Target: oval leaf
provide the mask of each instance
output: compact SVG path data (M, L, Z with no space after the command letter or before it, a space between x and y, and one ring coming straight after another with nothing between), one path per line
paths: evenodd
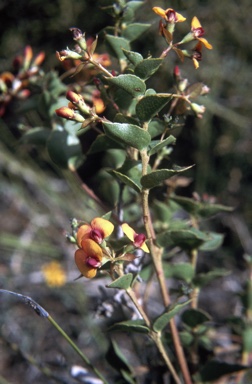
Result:
M134 71L135 75L140 77L142 79L146 80L154 74L158 69L162 63L163 61L163 59L155 58L147 58L149 59L145 59L136 66Z
M122 30L122 34L124 38L125 38L131 42L135 40L140 36L148 29L150 28L151 24L138 23L134 23L132 24L128 24L126 28Z
M47 149L50 157L55 164L62 168L67 168L70 160L72 158L81 156L82 154L81 146L78 139L74 136L69 135L66 131L53 130L50 135L47 142Z
M106 42L107 42L112 49L113 52L116 57L120 60L125 60L125 57L123 52L122 49L129 50L130 50L130 46L129 41L121 37L117 37L112 35L107 34L105 37Z
M137 192L140 192L141 189L138 184L137 184L129 177L117 171L113 170L112 172L111 170L111 174L113 174L121 181L125 184L132 188Z
M151 95L145 96L139 100L136 106L136 113L139 119L143 122L147 122L151 120L171 99L171 96L161 95L163 94L154 94L156 95Z
M146 86L144 82L138 77L134 75L128 74L124 74L114 77L106 77L106 81L110 84L114 85L122 89L128 93L133 97L136 97L144 94L146 89Z
M169 178L181 172L187 171L188 169L192 168L192 166L184 167L180 167L174 166L174 169L163 169L152 172L146 175L141 178L141 183L144 188L149 189L157 186Z
M148 155L150 156L156 153L162 149L163 147L168 146L175 143L176 142L176 138L172 135L169 136L169 137L162 141L160 141L156 144L148 151Z
M193 309L189 309L184 312L183 313L181 317L182 321L188 326L192 328L196 328L195 327L204 323L210 320L211 320L211 318L209 314L204 311L200 310Z
M194 228L189 229L173 230L168 230L164 232L157 235L157 239L156 240L158 245L163 247L168 246L178 246L186 250L196 249L206 241L209 239L207 234L198 230Z
M136 319L138 320L132 320L124 321L117 323L113 324L109 329L110 330L119 330L129 332L148 333L149 331L149 329L145 324L144 320L140 319Z
M225 362L215 361L210 361L206 363L206 364L200 371L200 377L203 382L215 381L219 379L221 376L241 371L242 370L250 368L239 364L230 364Z
M123 289L127 290L130 287L133 280L133 274L131 273L129 273L125 275L121 277L120 277L111 283L106 287L110 288L114 288Z
M177 304L167 311L157 318L155 320L153 324L153 330L157 332L161 332L163 329L178 312L184 307L190 303L190 300L185 302Z
M131 146L139 150L147 147L150 142L151 138L148 132L139 127L135 125L124 123L111 123L103 122L104 130L107 136L116 141L122 144L127 144L125 145Z
M123 49L123 52L124 54L131 63L135 66L141 62L142 60L143 62L143 57L140 53L132 51L130 51Z

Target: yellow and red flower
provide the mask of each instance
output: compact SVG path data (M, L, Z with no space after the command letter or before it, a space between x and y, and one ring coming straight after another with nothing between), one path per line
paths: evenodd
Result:
M157 14L164 19L169 23L173 23L182 22L186 20L187 19L180 14L174 11L174 9L170 8L168 8L165 10L160 7L153 7L152 10Z
M205 32L196 16L194 16L191 23L191 31L193 35L194 39L199 40L207 49L211 49L213 48L211 44L204 38L201 36L203 36Z
M91 239L97 243L100 244L102 243L104 239L111 235L114 229L114 225L109 221L105 219L101 218L98 217L93 219L90 224L85 224L80 226L77 232L77 243L79 247L82 247L82 244L83 240L87 239Z
M123 223L122 225L122 229L125 235L131 240L133 244L136 248L140 248L145 252L149 253L149 250L145 242L146 238L147 237L143 234L137 234L127 223Z
M91 238L87 238L82 240L81 244L81 248L76 251L75 254L75 262L78 268L82 275L88 278L92 278L96 276L97 272L97 269L102 266L102 261L103 253L101 248L95 241L90 239Z

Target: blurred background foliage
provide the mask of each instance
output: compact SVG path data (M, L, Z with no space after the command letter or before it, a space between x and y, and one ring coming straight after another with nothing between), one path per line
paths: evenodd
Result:
M252 81L251 72L252 50L250 27L252 23L252 4L250 0L238 1L234 0L218 1L203 0L169 1L145 1L138 13L138 20L151 23L151 29L133 44L133 48L146 56L150 53L158 58L165 45L162 38L158 36L158 18L151 10L152 6L171 7L188 18L178 29L181 36L187 32L191 18L196 14L206 31L208 40L215 48L211 51L204 51L199 70L194 70L192 63L188 60L181 64L175 54L168 56L158 75L152 79L152 87L166 93L172 89L172 74L175 63L180 66L183 77L188 78L190 83L201 81L211 88L210 94L204 100L207 110L202 119L197 119L191 116L186 119L174 152L174 162L183 165L196 164L190 175L195 181L181 193L190 196L194 190L201 194L214 195L220 203L236 207L234 213L228 216L222 216L211 224L218 231L225 233L224 247L217 256L219 265L238 271L244 271L243 254L251 252L252 200L252 143L251 116L252 104L251 91ZM48 310L56 312L59 320L72 337L78 340L80 348L90 348L101 337L99 327L92 332L95 323L83 325L88 309L86 302L89 296L89 308L98 291L95 282L81 280L80 285L72 281L78 276L73 261L74 247L65 242L64 235L70 228L70 217L89 219L104 212L82 191L79 181L68 172L60 170L48 161L48 155L29 147L18 145L19 133L15 126L15 115L10 108L8 114L0 120L0 206L1 212L0 231L0 287L29 294ZM0 35L0 72L10 70L13 59L17 54L22 54L25 46L31 45L35 53L45 50L46 58L43 68L45 72L54 69L62 73L62 67L56 58L55 51L73 45L69 28L74 26L86 31L87 35L93 36L107 25L112 25L112 19L99 7L111 4L111 1L75 0L0 0ZM29 368L25 354L37 349L40 361L48 350L55 351L50 347L60 343L50 326L39 321L39 333L36 337L38 320L32 316L27 323L27 309L0 296L2 339L0 343L0 370L8 381L17 384L19 375L25 375L27 382L44 382L35 367ZM44 264L56 260L62 265L66 274L67 284L61 288L49 288L41 271ZM62 353L68 365L75 359L65 351L63 346ZM106 343L102 337L100 351L104 350ZM99 358L93 351L90 358ZM41 333L50 337L43 340ZM15 373L11 370L15 364Z

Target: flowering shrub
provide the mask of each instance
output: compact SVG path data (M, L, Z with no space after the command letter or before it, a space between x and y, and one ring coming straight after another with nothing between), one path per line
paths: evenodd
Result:
M102 276L106 278L106 287L121 291L131 304L127 304L127 318L112 325L111 331L142 333L150 339L159 353L159 363L162 367L158 382L164 382L164 376L168 374L169 382L189 384L214 381L228 374L234 374L246 368L250 360L243 356L251 350L251 343L247 343L243 335L251 334L251 324L243 324L242 336L243 360L220 362L214 358L214 344L211 336L212 326L209 314L199 308L198 299L202 288L217 277L224 276L227 272L216 268L206 273L197 273L198 258L205 252L213 252L221 246L223 239L221 234L204 230L204 221L221 212L230 212L232 208L198 196L184 197L177 195L177 187L189 183L183 175L190 171L192 164L178 165L173 163L173 151L177 138L178 118L190 113L199 118L204 118L205 106L196 101L209 93L209 88L201 83L190 84L187 78L183 77L177 64L173 70L174 91L162 93L150 87L148 80L156 77L161 66L166 66L170 52L175 52L182 63L189 58L197 70L203 57L203 48L212 49L212 45L203 37L205 32L196 15L192 19L188 33L179 41L175 43L177 27L187 19L172 8L153 7L154 13L161 17L157 31L157 38L163 39L166 47L156 59L150 55L144 58L141 53L132 50L132 42L145 33L151 25L134 22L135 12L142 5L141 1L121 1L103 9L115 18L115 26L107 28L93 40L87 39L84 32L78 28L71 28L75 47L58 50L57 57L72 81L65 85L54 71L46 74L38 69L44 58L41 53L32 61L32 49L27 47L17 75L8 72L0 75L1 97L1 116L5 113L6 106L15 98L35 97L48 127L28 127L21 140L26 143L43 145L53 162L59 167L67 169L85 179L80 170L90 157L98 159L105 152L111 155L110 167L101 165L101 169L93 175L94 189L85 184L85 192L104 209L104 217L94 217L90 223L86 223L85 212L80 212L81 217L72 221L72 232L67 238L77 246L73 251L75 262L81 278L96 279ZM116 343L112 340L108 355L117 356L110 364L118 371L118 382L135 383L148 381L144 375L139 379L127 360L122 355ZM152 312L148 300L149 286L157 282L161 310ZM53 264L43 268L48 285L61 285L61 280L53 282L51 274ZM109 383L98 370L78 351L87 365L104 383ZM96 52L100 39L104 39L108 51L101 54ZM169 288L168 278L175 282L174 286L182 285L173 296ZM34 82L44 91L40 96L31 93ZM86 138L89 132L95 132L85 151ZM30 300L30 305L41 315L41 310ZM43 311L43 317L48 317Z

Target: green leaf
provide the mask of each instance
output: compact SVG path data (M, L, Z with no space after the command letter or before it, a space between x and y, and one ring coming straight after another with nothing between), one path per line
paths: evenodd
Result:
M114 122L122 123L126 123L136 125L138 124L138 120L137 119L130 116L126 116L121 113L117 113L114 119Z
M212 232L208 232L209 240L202 244L199 249L202 251L213 251L217 249L222 245L224 237L222 234L220 234Z
M148 132L135 125L125 123L111 123L103 122L104 130L107 136L116 141L122 144L125 144L140 150L147 147L150 142L151 138Z
M175 143L176 142L176 138L172 135L166 138L166 139L162 141L158 141L158 143L153 146L150 144L151 149L148 151L148 155L150 156L156 153L162 149L163 147L171 145Z
M200 273L195 276L193 280L193 284L196 286L201 287L209 283L213 280L220 277L226 276L230 274L230 272L225 269L218 268L220 269L215 269L207 273Z
M47 141L47 149L50 157L54 163L58 166L62 168L67 168L71 159L72 158L81 157L82 153L81 146L78 139L74 136L69 135L66 131L62 130L63 131L57 130L53 130L50 135Z
M125 29L122 30L122 36L131 42L135 40L140 36L146 31L150 28L151 24L138 23L134 23L132 24L128 24Z
M106 81L110 84L114 85L120 88L121 88L128 93L133 97L137 97L144 94L146 89L146 86L144 82L138 77L134 75L128 74L124 74L114 77L106 77Z
M200 310L192 309L187 309L189 310L184 311L182 315L181 316L181 320L188 326L192 328L194 328L206 322L207 322L212 319L211 318L209 314L204 311Z
M124 145L117 142L111 139L106 135L104 134L100 134L91 145L88 151L88 154L92 154L109 150L109 149L113 149L124 148Z
M107 352L106 353L106 359L113 368L120 372L123 370L124 371L131 373L131 368L127 360L124 355L119 348L118 344L113 340L111 340L109 348Z
M164 328L177 313L190 302L190 300L185 302L177 304L176 304L171 308L169 309L164 313L160 316L154 320L153 326L153 330L157 332L161 332Z
M237 364L229 364L229 363L212 360L212 361L207 362L203 368L201 368L199 373L200 375L200 379L204 382L215 381L219 379L221 377L225 375L231 374L245 369L248 369L249 367L243 365Z
M150 121L150 122L148 126L148 131L150 134L152 138L154 138L160 135L164 132L165 128L165 123L162 121L158 119L157 119Z
M243 350L248 353L251 353L252 351L252 329L251 325L247 325L243 332L242 333L243 346Z
M111 47L114 54L119 60L125 60L125 57L123 52L122 49L129 50L130 50L130 46L129 41L123 38L124 37L119 37L106 34L105 39L109 45Z
M195 272L193 266L189 263L184 263L180 262L180 263L173 264L169 263L164 263L164 272L166 277L169 278L173 278L183 280L189 283L191 282L193 277L194 277Z
M174 196L170 198L181 206L184 210L193 215L197 215L198 216L207 218L217 214L217 213L224 212L230 212L234 210L232 209L234 208L219 204L215 204L207 202L198 202L191 198L182 197L178 196Z
M162 63L163 61L163 59L155 58L148 58L146 59L145 59L138 64L136 66L134 71L135 75L140 77L142 79L146 80L154 74L158 69Z
M168 96L160 94L156 94L154 95L150 95L142 97L138 102L136 106L136 113L141 122L147 122L151 120L171 99L171 96Z
M140 192L141 188L140 179L142 175L142 164L140 161L130 160L127 159L121 168L114 170L111 171L111 174L113 174L117 176L122 182L131 187L138 192Z
M123 49L123 52L126 57L131 63L132 64L135 66L142 61L143 61L143 57L140 53L132 51L130 51Z
M32 129L24 133L25 134L21 137L20 142L21 144L25 144L40 145L45 146L46 142L48 138L51 133L51 130L48 129L43 127L36 127Z
M171 177L179 173L186 171L191 168L192 168L192 166L184 167L173 166L175 167L172 169L163 169L152 172L142 177L141 182L142 186L147 189L150 189L155 187Z
M109 288L115 288L127 290L130 287L134 277L132 273L129 273L123 276L118 278L108 285L106 286Z
M198 230L194 228L189 229L173 230L168 230L164 232L157 235L157 239L156 240L158 245L163 247L168 246L178 246L182 248L182 249L189 250L198 248L203 242L208 240L208 238L207 234Z
M144 320L140 319L136 319L138 320L132 320L124 321L117 323L113 324L109 329L110 330L119 330L127 332L131 332L146 333L146 335L149 331L149 329L145 324Z

